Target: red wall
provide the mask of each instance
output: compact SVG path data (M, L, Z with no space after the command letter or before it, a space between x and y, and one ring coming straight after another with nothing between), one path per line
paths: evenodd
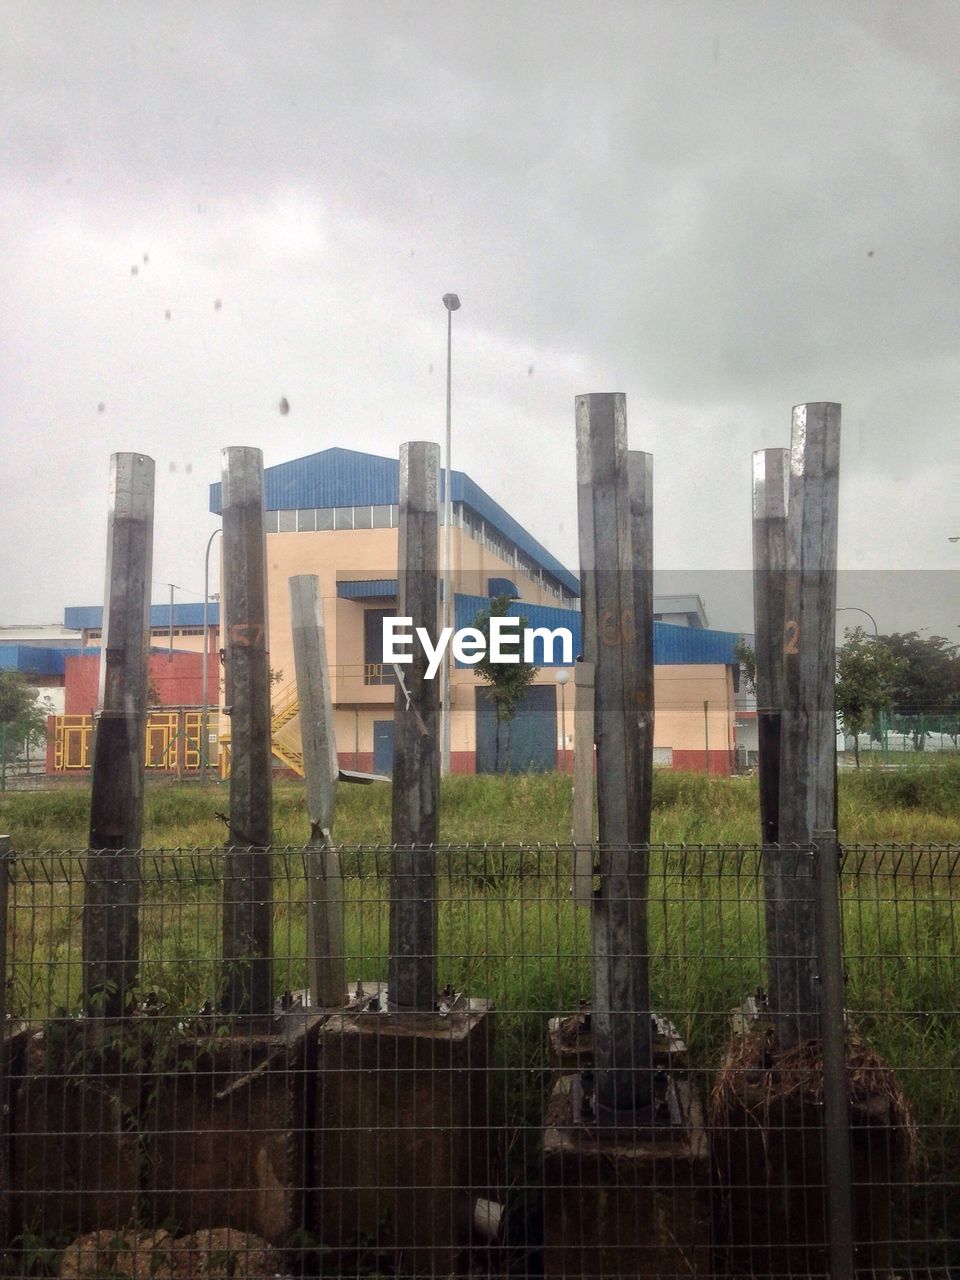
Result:
M166 652L149 654L149 681L159 694L158 706L199 706L202 701L202 656L199 652L175 651L171 659ZM88 654L67 657L65 661L66 673L65 714L90 714L97 709L100 657L98 651ZM215 707L219 700L220 667L217 652L208 655L208 702Z

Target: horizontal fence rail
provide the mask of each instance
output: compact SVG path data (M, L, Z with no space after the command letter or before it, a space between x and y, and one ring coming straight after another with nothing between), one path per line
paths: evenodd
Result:
M309 850L273 848L273 1017L228 1017L221 1012L228 965L222 957L224 907L238 891L222 848L141 850L139 976L125 1016L108 1019L83 1011L82 923L88 850L16 850L0 863L0 923L4 978L0 1000L0 1250L3 1276L638 1275L812 1275L832 1272L825 1187L831 1142L850 1142L856 1269L893 1275L956 1276L960 1260L960 846L844 846L836 869L842 938L849 1132L824 1133L823 1056L816 1038L778 1054L767 1004L766 860L782 856L776 847L708 845L646 846L649 957L624 957L649 964L654 1059L626 1066L655 1072L652 1115L591 1115L591 911L572 897L574 846L499 844L436 847L437 988L434 1012L395 1013L387 989L394 851L388 846L342 846L344 1005L317 1009L308 990L307 898Z

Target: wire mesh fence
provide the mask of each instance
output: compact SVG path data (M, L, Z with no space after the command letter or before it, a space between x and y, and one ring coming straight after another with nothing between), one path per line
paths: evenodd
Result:
M396 1012L387 992L394 851L376 847L341 848L347 999L340 1010L315 1008L308 989L307 852L298 848L273 849L272 1017L239 1019L220 1012L230 962L223 959L224 849L161 849L140 853L139 973L126 1016L108 1019L84 1004L83 909L88 850L18 852L5 863L0 1142L0 1240L6 1276L732 1275L832 1273L825 1166L845 1134L823 1132L823 1062L816 1038L780 1050L767 1000L766 862L779 851L743 846L652 846L646 853L649 957L652 1027L652 1062L626 1065L650 1076L651 1106L642 1114L601 1115L590 1099L594 1072L591 914L570 895L576 850L560 846L496 845L436 849L437 999L433 1011ZM956 907L960 847L860 846L843 849L840 870L856 1267L861 1271L946 1276L960 1266L960 921Z

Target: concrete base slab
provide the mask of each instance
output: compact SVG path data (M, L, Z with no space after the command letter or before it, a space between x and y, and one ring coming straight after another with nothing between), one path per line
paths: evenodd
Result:
M585 1007L573 1015L550 1018L548 1022L548 1046L550 1067L558 1074L578 1072L593 1067L593 1040L590 1009ZM660 1070L685 1071L687 1064L687 1047L674 1026L667 1018L655 1013L652 1015L653 1031L653 1064Z
M465 1000L445 1014L371 1011L332 1015L320 1031L319 1089L315 1148L313 1232L336 1256L336 1267L350 1272L373 1263L415 1274L448 1275L456 1270L470 1241L474 1200L488 1194L491 1162L490 1101L493 1025L492 1006L485 1000Z
M796 1092L780 1097L766 1072L743 1070L741 1052L734 1046L730 1056L739 1068L729 1073L723 1109L714 1109L711 1126L713 1151L720 1185L716 1206L716 1228L721 1264L726 1274L782 1276L828 1272L823 1111L814 1101ZM882 1273L891 1266L890 1241L895 1235L893 1185L904 1181L906 1174L903 1148L889 1098L880 1095L851 1104L851 1147L854 1199L855 1264L858 1271Z
M673 1082L683 1124L629 1134L629 1129L599 1133L574 1122L573 1076L567 1074L554 1084L548 1101L544 1133L544 1276L549 1277L606 1277L675 1275L708 1275L712 1272L710 1174L708 1145L700 1106L688 1082Z
M135 1214L139 1181L139 1142L137 1120L140 1097L140 1079L137 1067L149 1045L149 1027L140 1019L117 1020L68 1018L52 1020L28 1036L20 1074L11 1078L18 1097L13 1114L13 1179L16 1186L11 1207L18 1220L18 1229L49 1238L77 1235L100 1229L117 1229L130 1222Z
M238 1019L213 1025L209 1034L187 1034L174 1042L169 1063L158 1063L153 1076L145 1078L141 1125L149 1151L143 1198L145 1222L184 1231L227 1227L261 1236L272 1244L284 1244L305 1224L309 1137L314 1121L317 1031L326 1015L318 1010L297 1007L266 1021Z

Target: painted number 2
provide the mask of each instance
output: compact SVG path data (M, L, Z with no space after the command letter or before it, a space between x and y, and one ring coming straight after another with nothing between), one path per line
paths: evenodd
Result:
M784 642L783 651L785 655L794 655L798 653L799 625L795 620L791 620L785 623L784 634Z

